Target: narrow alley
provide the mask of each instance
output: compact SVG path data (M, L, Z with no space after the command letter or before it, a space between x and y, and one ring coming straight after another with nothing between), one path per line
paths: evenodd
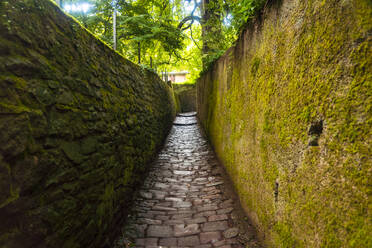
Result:
M256 240L254 228L250 225L239 206L238 200L232 190L231 186L208 143L200 130L195 113L190 112L177 116L165 146L155 162L137 198L132 216L125 229L126 237L130 237L135 243L134 247L225 247L260 247Z
M317 247L340 248L372 248L371 180L372 176L372 0L366 0L296 0L129 0L0 0L0 248L178 248L182 247L209 248Z

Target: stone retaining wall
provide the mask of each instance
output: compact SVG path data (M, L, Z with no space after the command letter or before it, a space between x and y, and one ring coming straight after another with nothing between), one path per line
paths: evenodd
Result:
M372 8L370 0L352 0L348 1L330 0L324 1L280 0L268 1L263 14L249 24L234 47L228 50L200 79L197 86L197 109L199 118L219 158L223 163L233 180L243 205L261 231L269 247L372 247L371 224L371 200L372 96L371 79L372 58L371 53Z
M196 111L196 84L173 84L175 95L179 104L179 111L182 112L191 112Z
M115 238L121 227L134 190L142 182L147 170L147 164L153 159L169 131L175 112L174 98L170 87L160 80L157 75L129 62L91 34L71 18L65 15L52 2L44 0L7 0L0 3L0 247L101 247Z

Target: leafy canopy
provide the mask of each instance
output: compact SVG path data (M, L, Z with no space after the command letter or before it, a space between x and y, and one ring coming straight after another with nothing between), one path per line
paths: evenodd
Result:
M117 32L117 50L130 60L152 68L158 71L186 70L190 72L189 80L196 80L203 66L208 66L233 44L245 23L251 18L264 6L265 0L113 0L63 0L61 5L88 3L93 7L87 12L81 11L69 12L87 28L107 43L113 45L113 11L117 10L116 28ZM211 13L208 20L206 13Z

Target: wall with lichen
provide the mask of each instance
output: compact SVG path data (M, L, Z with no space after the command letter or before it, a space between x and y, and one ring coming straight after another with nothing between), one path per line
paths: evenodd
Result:
M124 220L134 191L145 175L148 165L165 139L175 114L172 89L155 74L129 62L91 34L71 18L63 14L59 8L49 1L43 0L0 0L0 247L8 248L23 247L103 247L117 235Z
M234 47L230 49L199 79L197 87L197 98L198 116L218 156L230 174L245 210L258 226L264 241L269 247L372 247L371 195L372 101L372 52L371 45L372 15L372 2L367 0L313 0L309 1L295 0L269 1L261 15L248 24Z

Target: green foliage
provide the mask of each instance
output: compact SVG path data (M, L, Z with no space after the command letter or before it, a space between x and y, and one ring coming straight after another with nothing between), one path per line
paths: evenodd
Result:
M224 53L226 51L222 50L218 50L208 54L203 54L204 62L204 67L201 73L202 74L207 71L213 66L214 62L220 58Z
M264 6L265 0L211 0L206 6L206 11L213 12L205 23L206 29L205 27L206 32L203 33L203 39L204 43L207 43L208 49L203 53L204 70L207 70L213 63L216 60L230 47L231 47L236 40L239 34L247 22L255 16Z
M238 32L242 29L249 19L250 19L255 16L258 11L263 7L266 0L226 0L228 12L229 11L233 17L231 23L235 30Z
M192 23L191 28L181 32L178 26L182 19L189 15L190 10L183 7L188 0L117 0L115 7L117 11L117 51L133 62L138 63L139 53L142 64L157 71L175 71L186 70L190 72L188 82L195 82L202 68L206 69L228 49L235 42L242 27L251 18L263 7L265 0L211 0L203 7L209 14L209 18L204 20L203 27L196 22ZM89 30L105 42L111 45L113 44L113 15L114 7L111 0L84 0L94 6L89 13L79 12L70 13L76 18ZM66 0L63 4L80 3L83 0ZM194 13L202 16L201 10Z
M185 46L185 37L177 27L179 18L175 17L181 13L180 8L181 8L180 1L171 2L163 0L140 0L124 1L118 0L115 6L117 13L117 50L127 58L134 62L138 62L139 50L140 48L141 63L155 68L167 64L171 64L170 57L179 55ZM95 1L83 1L91 3L94 7L89 13L77 12L71 12L71 14L80 21L83 25L108 44L113 44L113 17L114 7L111 0L97 0ZM65 1L65 3L78 3L82 1Z
M139 15L135 16L124 16L121 18L121 22L119 22L119 26L124 28L120 33L121 38L127 39L129 38L135 42L140 42L148 46L152 47L154 42L160 42L165 52L171 53L175 50L182 49L182 39L183 37L179 29L174 26L169 24L167 20L156 20L148 15Z

